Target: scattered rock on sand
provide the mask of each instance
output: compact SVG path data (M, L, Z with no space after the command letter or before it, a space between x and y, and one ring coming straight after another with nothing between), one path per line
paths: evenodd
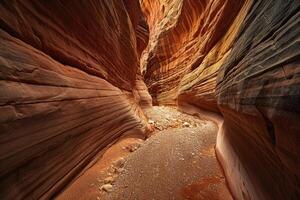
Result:
M113 190L113 186L110 184L106 184L102 185L100 189L106 192L112 192Z
M188 122L184 122L183 125L185 127L191 127L191 126Z
M149 124L155 124L155 121L154 121L150 119L148 121Z
M164 129L160 126L159 126L154 127L161 131L162 130Z
M114 178L110 176L110 177L105 178L104 181L105 184L109 184L114 182Z
M140 146L141 148L141 144L137 143L136 144L132 144L127 147L125 148L127 148L129 152L133 152L136 151Z
M121 157L122 158L117 159L119 160L114 161L113 165L117 168L121 168L124 167L125 161L125 159Z
M122 173L124 170L124 168L117 168L115 172L118 173Z

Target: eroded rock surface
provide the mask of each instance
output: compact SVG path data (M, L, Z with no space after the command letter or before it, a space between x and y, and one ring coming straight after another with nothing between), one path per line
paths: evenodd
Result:
M152 103L171 105L197 113L204 110L217 114L219 129L216 149L218 157L224 169L231 190L235 199L297 199L300 195L300 141L299 136L300 104L300 60L299 0L239 0L235 1L217 0L154 0L102 0L54 1L4 0L0 2L0 199L53 198L96 157L102 154L101 150L121 136L133 134L142 136L152 127L142 110L151 107ZM189 121L181 126L190 126Z
M300 53L299 42L300 35L299 26L299 2L282 0L270 1L261 0L257 1L246 0L232 1L191 1L187 0L177 1L159 0L161 1L143 1L142 8L149 24L150 33L148 46L145 51L141 61L141 66L147 85L155 103L178 105L183 109L192 107L221 114L224 118L224 122L218 138L217 149L234 195L238 199L297 199L300 195L299 153L300 149L299 137L300 129L297 123L300 119L299 112L300 93L299 74L299 57Z
M89 0L71 2L67 1L12 1L8 0L0 2L0 135L0 199L27 199L51 198L84 169L101 151L105 147L123 134L143 134L147 123L139 105L151 105L151 100L147 103L147 90L142 81L138 67L139 58L137 44L142 36L137 37L138 26L134 23L140 17L128 15L127 9L122 1L114 0L99 1Z
M296 1L278 1L271 2L263 1L256 1L248 14L227 60L221 68L218 77L216 93L218 98L218 103L224 117L223 133L219 135L225 140L223 144L220 138L219 151L223 155L226 172L229 176L233 174L235 184L245 185L237 196L245 198L262 199L298 199L300 194L300 134L300 127L298 123L300 118L300 86L299 82L300 68L299 56L300 22L299 13L300 3ZM235 167L228 162L238 162L240 178L232 171ZM224 148L228 150L226 155Z
M227 55L230 50L231 45L238 28L242 22L246 11L251 4L247 1L192 1L194 0L168 1L164 0L152 2L147 0L142 3L143 9L146 14L150 29L149 44L142 57L141 64L148 87L151 94L158 103L169 104L174 104L179 94L186 96L191 96L202 102L197 104L207 107L204 103L205 101L211 109L217 110L216 102L214 97L215 81L218 70L224 59L224 55ZM238 14L239 18L235 18ZM227 32L229 28L231 32Z

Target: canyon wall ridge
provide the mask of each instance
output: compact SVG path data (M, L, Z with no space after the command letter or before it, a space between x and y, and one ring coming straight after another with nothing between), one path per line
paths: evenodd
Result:
M47 199L52 198L81 172L95 157L100 155L104 148L124 134L144 134L147 129L146 119L140 106L151 106L151 99L141 78L139 67L139 55L147 40L147 27L143 29L143 15L130 15L129 9L139 10L139 3L133 4L127 9L122 1L114 0L97 1L93 0L75 1L12 1L8 0L0 2L0 122L0 199Z
M171 105L198 115L204 112L219 116L219 130L216 147L216 154L224 170L231 192L236 199L298 199L300 195L300 99L300 2L296 0L238 0L234 1L224 0L78 0L74 1L2 0L0 4L0 199L52 199L97 157L101 155L107 146L126 134L133 134L146 137L149 127L143 110L153 105Z
M300 195L300 129L298 123L300 116L300 109L299 59L300 53L299 40L300 36L299 23L300 2L279 0L273 1L260 0L256 1L247 0L231 1L195 1L191 0L177 1L162 0L158 1L144 0L141 7L145 14L150 29L149 43L141 58L141 69L155 104L176 105L183 110L194 108L194 115L198 110L211 112L223 117L224 121L220 126L217 142L216 151L225 172L231 191L236 199L297 199Z

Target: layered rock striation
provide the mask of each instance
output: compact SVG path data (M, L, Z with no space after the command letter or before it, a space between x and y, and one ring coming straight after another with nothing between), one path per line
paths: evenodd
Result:
M296 1L278 1L273 2L263 1L256 1L249 11L237 36L231 52L226 61L221 67L218 74L216 93L219 107L224 117L224 122L221 136L223 138L217 146L218 151L223 161L228 176L232 176L231 185L237 184L241 187L236 196L248 199L298 199L300 194L300 134L300 128L298 122L300 118L300 48L299 44L300 34L299 25L300 21L299 14L300 3Z
M139 29L139 22L144 18L140 15L130 16L129 9L139 9L139 4L132 4L129 8L121 1L116 0L96 1L92 0L76 1L12 1L8 0L0 2L0 136L0 199L48 199L53 197L68 183L75 177L108 145L124 134L144 134L146 127L145 118L139 105L151 106L151 101L139 71L139 50L147 40L147 30Z
M216 152L225 172L231 191L236 199L297 199L300 195L300 129L297 123L300 119L300 91L299 2L295 0L240 0L236 1L218 0L197 1L193 0L144 0L140 1L120 0L37 1L5 0L0 2L0 199L51 199L80 173L108 145L124 134L143 134L148 130L143 109L152 106L152 99L155 104L176 105L180 108L201 111L205 110L218 115L219 131L217 141Z
M191 93L198 95L198 101L202 101L212 105L216 103L214 96L215 82L217 71L222 61L222 57L228 53L237 28L242 21L236 20L235 24L232 23L242 7L244 13L250 5L250 2L240 1L233 2L229 1L195 1L191 0L170 2L161 0L163 1L143 1L142 8L146 14L145 15L148 22L150 31L149 44L143 55L141 63L145 79L151 94L155 99L157 103L170 104L175 104L178 96L187 96ZM225 36L226 32L230 26L233 33L229 33ZM152 8L154 14L147 14L149 13Z
M150 29L149 44L144 53L141 62L141 67L147 85L155 103L162 104L176 104L183 109L193 107L197 110L204 110L216 113L223 116L224 120L220 125L220 131L218 137L216 150L226 174L231 189L236 199L298 199L300 192L300 156L299 152L300 148L299 138L300 129L296 122L300 119L299 110L300 106L299 61L300 50L299 43L300 34L299 27L299 2L278 0L274 1L252 1L246 0L234 1L171 1L163 0L154 2L145 0L141 3Z

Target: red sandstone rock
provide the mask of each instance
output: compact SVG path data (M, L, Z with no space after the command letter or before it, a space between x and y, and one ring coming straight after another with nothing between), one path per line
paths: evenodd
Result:
M131 20L131 22L135 31L137 42L137 51L139 56L140 56L142 52L146 47L148 43L149 35L148 25L145 19L144 15L141 10L139 0L123 0L125 7L126 8Z
M146 122L142 112L139 107L139 103L148 105L145 98L147 90L142 84L142 77L136 78L139 73L135 31L123 2L116 0L99 1L87 0L68 3L68 1L1 1L0 7L0 128L0 199L22 199L26 198L35 199L43 198L48 199L54 196L85 168L106 146L124 134L143 134ZM137 90L140 95L140 102L136 101L133 94Z
M148 108L152 106L152 98L149 93L147 87L144 82L141 76L139 74L137 77L136 84L136 88L135 86L136 92L135 94L136 100L143 109Z
M72 2L72 3L56 1L48 1L44 2L38 1L24 0L26 1L3 1L0 6L1 20L1 28L13 36L18 38L50 56L54 59L63 64L72 66L91 74L104 78L116 86L130 91L135 80L135 73L138 69L138 60L136 55L136 43L132 24L123 3L118 0L106 0L101 2L93 0Z
M152 101L143 82L143 77L156 104L176 104L180 107L191 107L204 109L223 115L224 121L219 131L216 149L233 195L238 199L297 199L300 195L299 132L300 107L299 60L299 2L283 0L268 1L258 0L220 1L168 0L143 0L140 7L137 1L99 0L72 1L13 1L5 0L0 2L0 191L0 199L51 198L83 170L86 165L110 143L124 134L143 133L146 129L145 117L141 108L152 106ZM149 44L143 52L148 40L149 33ZM144 16L139 10L141 6Z
M197 96L198 101L202 101L206 104L215 105L213 110L217 110L216 102L214 94L215 81L222 56L228 53L231 44L224 45L219 42L225 35L244 3L249 6L251 5L244 1L196 1L192 0L170 1L156 1L154 2L145 0L142 5L149 24L150 34L149 44L142 57L141 63L145 79L151 94L158 103L169 104L175 104L179 94ZM235 22L240 24L242 22Z
M297 123L300 119L299 112L300 105L299 62L300 49L298 44L299 36L299 2L279 0L270 2L266 1L192 1L187 0L177 1L150 1L144 0L142 6L149 25L150 35L149 44L141 59L145 81L156 104L176 104L183 108L190 106L223 114L224 122L218 137L217 150L221 162L223 166L233 193L237 199L297 199L300 195L300 158L299 127Z
M219 72L216 91L219 107L224 117L224 123L217 147L220 156L227 175L233 177L229 179L231 185L236 187L236 198L255 199L298 199L300 195L300 134L299 122L300 118L300 97L299 93L300 89L299 79L300 69L299 61L300 49L297 43L300 37L299 18L300 3L296 1L284 1L278 0L271 3L264 1L256 1L244 21L244 25L241 29L226 63L221 68Z

